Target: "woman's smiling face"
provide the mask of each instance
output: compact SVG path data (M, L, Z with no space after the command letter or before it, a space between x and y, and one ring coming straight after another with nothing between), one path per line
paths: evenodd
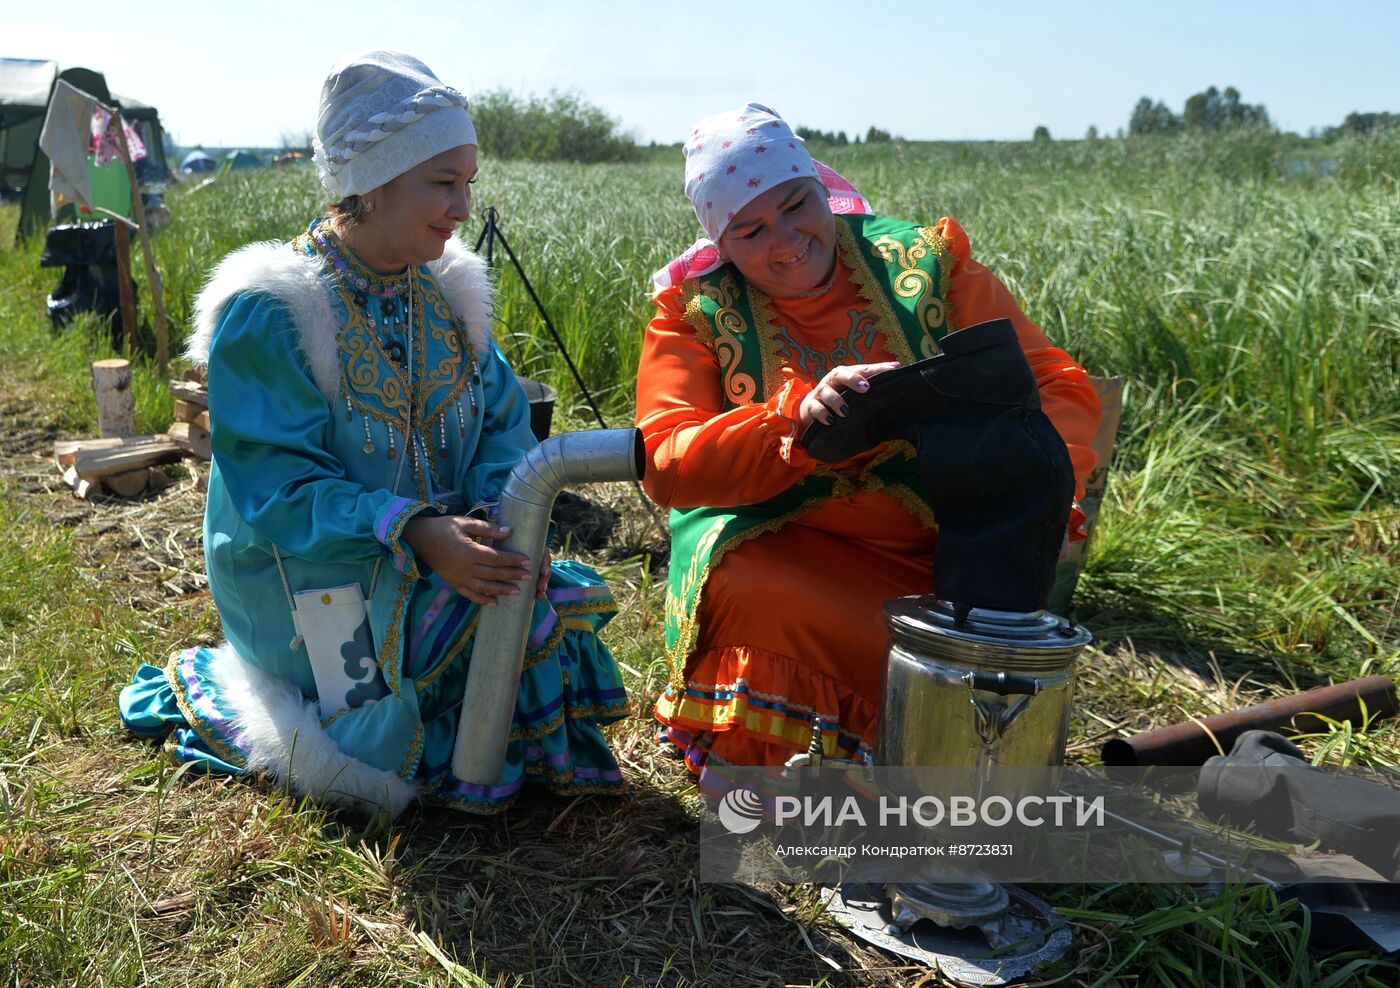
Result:
M365 195L364 200L374 208L354 230L352 246L364 262L383 274L441 258L446 243L458 225L469 217L471 202L470 184L477 174L477 145L461 145L434 156Z
M736 265L747 281L771 297L782 298L799 296L820 286L830 273L835 262L835 224L823 185L814 178L796 178L778 185L752 200L730 221L718 242L726 257Z

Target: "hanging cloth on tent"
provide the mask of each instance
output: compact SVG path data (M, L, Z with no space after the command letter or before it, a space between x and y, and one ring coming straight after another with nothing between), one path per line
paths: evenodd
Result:
M118 139L116 127L116 115L98 103L93 110L91 121L91 135L95 150L95 165L102 167L121 160L120 143ZM143 141L129 120L122 118L121 122L126 136L130 159L133 163L146 157L147 152Z
M98 103L93 97L60 79L56 83L39 140L40 147L50 159L51 210L56 213L63 204L76 203L86 207L91 207L92 191L88 168L88 152L93 115Z

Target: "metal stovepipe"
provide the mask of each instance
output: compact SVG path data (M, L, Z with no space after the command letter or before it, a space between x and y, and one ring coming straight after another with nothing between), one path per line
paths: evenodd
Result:
M563 487L596 482L639 480L644 473L644 450L639 429L605 429L567 433L547 439L525 455L513 470L501 494L497 524L513 529L501 548L528 556L532 575L517 583L519 594L498 596L496 606L483 608L474 640L452 762L453 775L470 784L489 785L498 781L502 772L534 604L539 564L544 551L552 505Z

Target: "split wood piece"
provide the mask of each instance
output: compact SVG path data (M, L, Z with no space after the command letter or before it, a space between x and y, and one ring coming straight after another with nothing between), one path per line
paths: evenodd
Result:
M125 498L136 497L148 491L157 491L170 485L171 481L168 474L158 467L146 467L136 470L101 478L101 484L111 494Z
M66 468L73 465L78 452L97 450L108 450L120 447L135 446L157 442L164 437L151 435L115 437L97 439L69 440L56 441L54 445L54 458L60 468Z
M176 399L174 403L174 421L192 423L202 414L206 414L205 406L194 402L181 399Z
M158 439L149 442L119 446L107 449L75 450L72 467L82 479L92 480L156 465L180 460L184 454L184 450L177 442Z
M63 473L64 480L73 490L76 497L84 500L103 495L111 495L127 498L136 497L148 491L159 491L172 483L169 475L158 467L148 467L104 477L84 478L79 475L75 467L70 466Z
M191 425L207 432L210 430L210 419L208 410L206 409L198 415L191 421Z
M133 498L145 492L149 484L152 467L144 467L139 469L112 475L102 478L102 485L111 493L122 498Z
M131 436L135 433L134 400L131 388L131 370L129 361L120 358L95 361L91 366L93 388L96 401L100 431L103 437L122 437Z
M205 460L212 459L210 436L209 431L194 424L182 422L176 422L171 425L166 435L183 450L196 457Z
M73 489L75 496L82 500L102 492L102 488L100 479L90 481L79 476L75 467L70 466L64 470L63 477L64 482Z
M195 382L172 380L169 385L169 392L175 399L205 408L208 404L208 396L207 389L202 385Z

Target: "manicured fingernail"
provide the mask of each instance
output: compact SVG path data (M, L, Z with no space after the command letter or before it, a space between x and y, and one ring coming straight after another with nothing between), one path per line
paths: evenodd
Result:
M846 417L849 413L849 405L842 405L838 410L838 414L842 417Z
M870 385L868 381L863 379L856 382L856 387L859 391L864 392L868 390Z

